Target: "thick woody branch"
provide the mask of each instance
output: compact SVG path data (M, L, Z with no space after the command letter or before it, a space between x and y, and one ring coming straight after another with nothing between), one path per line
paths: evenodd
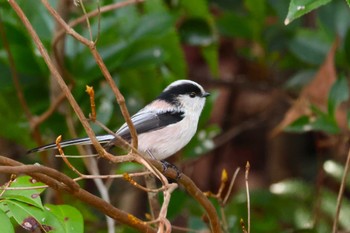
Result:
M4 173L17 174L26 174L60 192L66 192L70 194L80 200L94 207L103 213L116 220L123 224L125 224L138 230L141 232L146 232L151 233L156 231L139 219L130 214L124 212L116 208L110 204L98 197L82 189L70 178L66 176L66 175L55 170L44 166L38 165L24 165L21 163L3 156L0 156L0 165L6 165L4 166L0 166L0 171Z
M178 174L174 169L168 168L164 173L165 176L173 179L177 179L177 182L184 187L189 194L204 208L209 219L212 232L218 233L222 232L219 219L215 208L209 200L204 194L194 183L189 177L184 174L181 174L180 178L178 178ZM152 165L161 171L163 169L162 165L159 161L155 160L151 160Z

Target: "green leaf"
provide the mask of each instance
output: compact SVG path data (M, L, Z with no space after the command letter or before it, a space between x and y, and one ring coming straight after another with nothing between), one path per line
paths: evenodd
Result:
M210 45L215 42L215 38L211 28L207 20L200 18L192 18L183 22L179 29L180 36L182 41L190 45L202 46L206 46Z
M1 228L2 232L10 233L14 233L15 232L11 222L8 216L2 211L0 211L0 218Z
M310 123L312 130L321 131L322 131L333 134L336 133L338 133L340 129L339 128L334 118L335 117L333 117L327 113L325 113L323 112L314 105L311 105L311 109L316 115L316 119Z
M340 130L335 121L328 116L325 116L321 115L323 116L318 116L314 122L312 122L311 126L313 130L326 132L332 134L339 133L339 129Z
M244 4L249 11L250 11L252 16L258 20L264 21L262 20L264 19L266 12L266 7L267 5L266 0L258 0L260 1L252 0L244 0Z
M330 176L336 180L340 183L342 179L344 172L344 165L343 165L332 160L327 160L329 161L325 161L323 165L323 168L326 173L326 174ZM350 180L348 179L347 178L345 185L346 183L346 187L350 188Z
M302 116L293 122L284 129L284 131L289 132L304 132L312 130L310 123L310 120L308 116Z
M191 16L194 17L202 17L204 18L210 16L209 10L208 7L208 2L205 0L198 0L194 1L180 1L180 3L179 3L184 10L185 8L186 13Z
M229 12L231 13L224 13L216 19L217 28L219 29L221 35L232 37L239 37L248 39L252 39L253 38L253 34L250 23L251 22L247 21L246 17L233 13Z
M300 71L299 71L290 78L288 80L285 84L285 88L289 89L293 89L300 90L311 81L315 77L316 71L314 70L302 70Z
M5 200L4 202L7 206L12 216L20 226L29 231L34 231L40 228L45 230L45 232L66 233L66 232L56 217L46 209L41 209L21 202L9 200Z
M346 78L342 75L341 75L332 86L329 94L328 101L328 114L334 118L335 120L335 113L336 109L339 105L341 103L349 99L349 91L348 84Z
M312 190L311 186L302 181L298 180L285 180L287 181L282 181L271 185L270 187L270 191L275 194L279 195L288 196L295 198L299 198L301 200L305 200L312 195L313 190Z
M219 67L218 60L219 62L218 55L218 46L215 44L211 44L213 45L202 47L201 51L206 61L209 66L211 72L214 77L218 77L219 75Z
M14 200L28 204L32 205L41 209L43 209L43 206L41 201L40 194L46 189L44 188L38 188L36 189L30 189L10 190L6 190L2 196L0 197L3 199ZM43 186L44 184L35 180L35 179L29 176L20 176L22 177L17 177L11 184L9 187L14 188L30 188L39 186Z
M294 20L315 9L332 1L330 0L291 0L290 3L287 16L284 22L286 25L293 21Z
M71 206L67 205L56 205L48 204L44 206L59 220L59 221L65 230L65 232L83 233L84 231L84 223L82 214L75 208Z
M161 13L157 13L149 14L144 16L140 19L140 23L137 28L132 32L134 33L130 36L130 40L133 41L138 40L145 37L149 37L160 36L166 33L172 26L174 22L174 18L170 15L168 13L162 12Z
M336 208L337 198L337 194L324 188L323 189L320 195L320 202L321 204L319 205L322 212L323 212L327 215L329 219L333 219L335 214ZM339 226L345 229L349 229L350 227L350 223L349 219L350 213L350 206L349 199L343 197L341 205L341 209L339 219Z
M120 68L125 68L123 69L130 68L135 68L135 69L141 66L152 65L159 64L163 62L164 60L164 53L161 47L153 47L151 48L145 49L136 53L133 54L129 57L121 64Z
M323 63L326 56L331 46L331 41L320 31L311 30L305 29L298 29L293 39L288 42L288 46L290 50L296 57L302 61L315 65L319 65Z

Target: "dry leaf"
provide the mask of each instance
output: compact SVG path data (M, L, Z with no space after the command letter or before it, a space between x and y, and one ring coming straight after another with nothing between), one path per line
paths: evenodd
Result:
M330 90L337 77L336 70L334 64L334 59L335 53L339 44L339 39L336 39L331 48L324 62L321 66L314 78L308 85L304 87L299 97L291 107L286 113L283 120L274 128L270 134L271 137L273 137L280 133L284 128L302 116L311 114L310 105L311 104L315 105L322 110L326 111L327 108L328 96Z

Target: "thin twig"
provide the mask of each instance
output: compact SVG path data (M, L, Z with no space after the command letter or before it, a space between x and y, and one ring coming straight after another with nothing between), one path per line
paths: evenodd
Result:
M94 123L96 120L96 113L95 96L93 87L86 85L86 91L88 94L90 98L91 115L90 118Z
M247 233L250 233L250 202L249 185L248 179L249 175L250 165L249 161L247 161L245 169L246 169L245 172L245 181L246 187L247 209Z
M124 178L124 175L122 174L117 174L115 175L85 175L80 177L74 178L73 179L75 182L78 181L86 179L109 179L120 178ZM46 188L50 187L47 185L42 185L40 186L21 187L0 187L0 190L29 190ZM136 173L129 173L128 176L133 177L140 177L151 174L149 173L151 172L140 172Z
M61 157L67 166L74 172L79 176L85 176L77 170L69 161L65 156L63 150L60 145L61 139L62 138L61 135L57 137L56 142L55 141L58 150L61 156Z
M229 188L223 201L223 205L225 206L232 191L234 183L238 174L240 170L240 168L238 167L235 172L231 180Z
M349 149L345 166L343 176L341 181L340 188L338 194L336 207L336 211L333 223L332 233L336 233L337 232L338 224L339 217L342 200L346 182L346 179L349 171L350 165L350 149Z

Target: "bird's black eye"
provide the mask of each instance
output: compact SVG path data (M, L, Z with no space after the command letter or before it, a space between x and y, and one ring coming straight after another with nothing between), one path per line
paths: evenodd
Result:
M191 98L192 98L196 97L196 93L194 92L192 92L189 94Z

